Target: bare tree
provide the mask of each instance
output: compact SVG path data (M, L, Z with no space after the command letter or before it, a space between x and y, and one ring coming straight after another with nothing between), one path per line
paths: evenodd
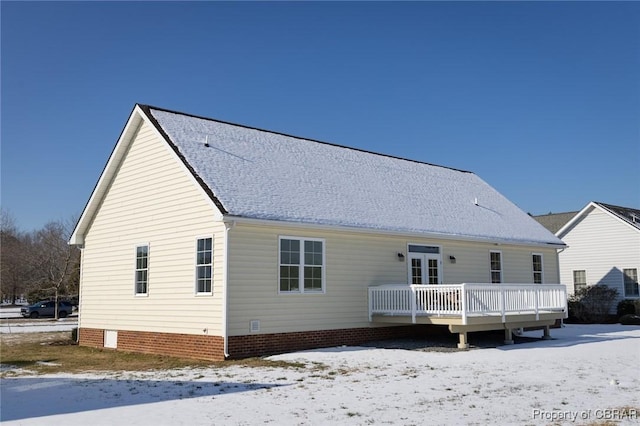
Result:
M31 285L41 292L45 292L53 296L55 300L55 318L58 319L58 308L60 295L67 295L71 292L77 291L79 275L79 268L80 252L77 247L68 245L68 239L71 233L73 221L63 222L57 221L47 223L43 228L34 232L33 237L33 248L30 252Z
M29 280L29 274L28 257L26 253L29 239L25 234L20 232L17 227L14 218L5 210L0 211L0 287L2 295L2 299L9 299L14 305L19 296L23 295L26 291Z

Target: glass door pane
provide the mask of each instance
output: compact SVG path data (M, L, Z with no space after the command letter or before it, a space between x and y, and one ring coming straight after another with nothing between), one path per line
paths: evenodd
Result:
M423 284L422 259L419 257L411 257L411 284Z
M439 270L438 259L431 258L429 259L428 260L428 280L429 284L438 284L440 283L439 278Z

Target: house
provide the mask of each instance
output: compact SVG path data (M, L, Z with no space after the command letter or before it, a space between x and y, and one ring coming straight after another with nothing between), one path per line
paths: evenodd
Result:
M556 213L551 213L544 215L533 216L538 222L550 231L555 234L559 230L570 220L579 212L577 211L570 212Z
M512 329L527 326L547 327L566 315L566 292L560 284L557 251L565 244L473 173L282 134L143 105L135 106L124 128L69 241L82 248L79 329L80 345L210 359L236 358L310 348L350 344L420 332L429 324L445 325L460 336L460 347L467 347L467 332L502 328L509 343Z
M640 298L640 289L638 283L638 272L640 268L640 210L597 202L590 202L581 211L570 214L547 215L535 218L545 225L554 222L548 216L556 216L556 222L565 222L554 231L555 235L562 239L568 246L559 252L560 269L560 281L568 285L568 293L573 294L577 289L590 285L604 285L617 289L620 299L633 299Z

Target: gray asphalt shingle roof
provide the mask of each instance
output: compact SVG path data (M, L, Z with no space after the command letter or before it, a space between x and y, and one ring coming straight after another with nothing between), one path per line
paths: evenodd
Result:
M289 222L339 226L521 243L562 244L554 235L473 173L243 126L147 106L140 106L146 114L204 186L223 213L233 216Z

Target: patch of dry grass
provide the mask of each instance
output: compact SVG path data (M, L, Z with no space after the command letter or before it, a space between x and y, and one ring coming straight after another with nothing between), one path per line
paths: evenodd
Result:
M192 367L206 367L223 368L231 366L288 368L305 368L305 364L295 363L270 361L262 358L256 358L234 361L215 362L147 354L131 353L119 351L98 349L79 346L72 340L70 332L46 333L0 334L0 361L4 367L0 377L13 376L23 374L40 374L66 372L75 373L91 371L139 371L162 370ZM6 365L27 371L21 372L14 369L7 369Z

